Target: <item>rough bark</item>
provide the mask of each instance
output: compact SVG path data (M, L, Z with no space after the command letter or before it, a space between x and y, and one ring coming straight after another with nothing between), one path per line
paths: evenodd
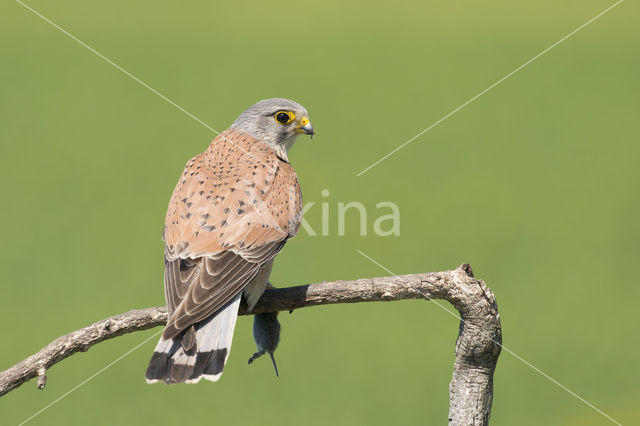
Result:
M420 274L331 282L267 290L251 313L286 311L318 305L415 299L442 299L448 301L457 309L461 318L458 338L456 343L453 375L449 390L450 396L449 425L488 425L493 393L493 375L501 348L502 333L496 301L492 291L482 281L475 278L468 264L463 264L455 270ZM0 373L0 397L33 378L38 376L37 387L41 389L45 387L47 369L77 352L86 351L95 344L130 332L152 328L166 324L167 315L164 306L131 311L111 317L58 338L37 353L8 369ZM246 306L241 306L240 315L249 315Z

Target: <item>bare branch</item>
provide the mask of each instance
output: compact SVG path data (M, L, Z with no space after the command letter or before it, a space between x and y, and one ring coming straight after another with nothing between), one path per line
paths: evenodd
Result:
M492 291L482 281L475 278L468 264L464 264L455 270L421 274L330 282L267 290L251 313L286 311L317 305L415 299L442 299L448 301L457 309L461 318L460 329L455 349L456 356L452 380L450 384L450 402L449 425L488 425L493 393L493 375L501 348L502 333L496 301ZM33 378L38 376L37 387L42 390L46 383L46 370L57 363L77 352L86 351L95 344L133 331L144 330L166 324L167 316L164 306L132 311L111 317L58 338L37 353L12 367L0 373L0 397ZM240 315L249 315L246 306L241 305Z
M58 338L35 354L10 368L0 373L0 397L33 378L38 377L37 388L44 389L46 382L46 372L50 367L77 352L85 352L92 346L103 341L131 332L144 330L165 324L167 319L166 308L150 308L139 310L134 310L108 318Z

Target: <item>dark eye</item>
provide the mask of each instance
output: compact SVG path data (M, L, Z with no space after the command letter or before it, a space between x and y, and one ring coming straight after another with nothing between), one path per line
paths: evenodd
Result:
M285 125L289 124L294 121L295 117L295 116L292 112L288 111L280 111L275 114L275 120L279 123L283 125Z

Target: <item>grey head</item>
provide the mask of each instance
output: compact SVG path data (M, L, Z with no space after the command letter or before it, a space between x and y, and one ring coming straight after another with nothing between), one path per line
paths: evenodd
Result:
M271 98L256 103L241 114L234 122L231 127L241 130L266 143L278 152L278 154L286 160L288 151L294 143L297 136L301 134L314 135L314 130L309 120L309 115L306 109L298 103L288 99L280 98Z

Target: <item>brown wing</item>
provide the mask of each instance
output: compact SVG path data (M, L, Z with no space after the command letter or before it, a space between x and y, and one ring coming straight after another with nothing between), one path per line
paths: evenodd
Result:
M165 294L170 317L164 333L165 338L173 337L187 327L212 315L240 292L281 249L286 241L297 233L301 217L302 205L300 189L295 173L289 164L279 159L272 149L250 136L235 130L228 130L216 138L205 152L189 161L170 201L163 235L165 242Z

